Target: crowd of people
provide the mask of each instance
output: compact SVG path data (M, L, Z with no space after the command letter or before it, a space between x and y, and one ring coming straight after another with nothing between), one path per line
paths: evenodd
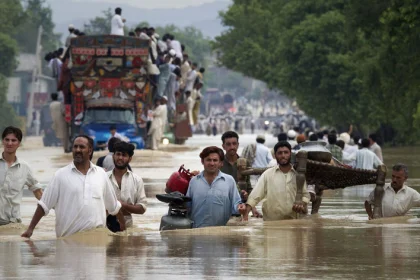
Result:
M23 189L27 186L38 200L38 205L28 229L21 236L31 237L36 226L42 218L54 208L56 219L56 235L60 237L99 227L107 227L114 232L123 231L128 227L133 226L133 215L146 213L146 197L142 178L133 172L129 166L134 154L134 146L115 137L109 141L110 153L97 165L91 162L93 154L93 140L85 135L78 136L73 143L73 161L55 173L47 188L38 183L27 163L18 158L16 154L22 140L22 131L15 127L6 127L2 134L3 151L0 160L0 202L0 225L21 222L20 209ZM307 205L312 199L308 185L304 184L302 202L296 202L296 172L291 162L291 156L297 146L305 139L298 136L296 142L290 133L288 140L281 140L274 147L272 157L270 150L264 146L264 136L257 136L257 143L242 153L245 159L251 158L250 166L257 167L267 167L274 160L275 164L264 172L253 187L250 179L246 179L246 186L238 188L239 135L232 130L222 134L221 148L216 146L206 147L200 154L203 171L194 171L186 195L193 199L188 209L194 227L224 226L232 216L240 216L247 221L251 210L254 216L268 221L297 218L296 213L307 214ZM408 168L403 164L395 164L392 170L391 183L385 184L382 202L382 212L384 217L399 216L406 214L412 207L420 206L420 194L405 184L408 177ZM366 139L363 139L361 149L356 148L355 165L364 167L373 158L377 158L376 154L368 149ZM373 218L372 207L374 200L373 191L364 204L369 219ZM330 145L334 145L334 134L330 132L328 136ZM262 201L262 214L257 211L256 206ZM112 158L112 164L104 163ZM369 148L376 149L373 142ZM316 141L313 136L310 141Z

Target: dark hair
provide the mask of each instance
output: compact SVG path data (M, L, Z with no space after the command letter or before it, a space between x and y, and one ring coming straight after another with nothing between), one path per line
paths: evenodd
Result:
M135 33L131 31L132 32L129 32L128 36L133 37L135 37Z
M355 136L353 137L354 143L354 144L359 145L361 145L359 143L360 137L359 136Z
M116 125L111 125L109 129L110 130L116 130Z
M192 62L192 66L197 67L198 65L198 64L194 62L193 64Z
M114 151L112 152L118 152L127 153L131 158L134 154L134 149L135 149L134 145L123 141L118 141L120 142L115 143L113 147Z
M181 64L181 59L178 57L177 57L173 60L172 64L175 65L180 66Z
M323 134L326 135L324 134L329 134L329 131L327 130L323 130Z
M321 131L320 131L316 133L318 137L318 139L323 139L324 133Z
M219 156L220 161L223 161L224 159L224 154L223 150L218 147L214 146L210 146L203 149L204 150L200 153L199 157L203 160L211 154L213 153L217 153Z
M287 141L288 138L286 133L279 133L277 137L278 138L278 142Z
M173 71L173 72L177 77L181 77L182 75L181 76L181 71L179 67L176 67Z
M369 138L372 139L373 142L377 142L377 134L375 133L373 133L369 135Z
M185 45L181 44L181 51L184 52L185 50Z
M235 139L239 140L239 137L237 133L233 131L228 131L224 133L223 134L221 138L223 144L224 144L226 139L231 138L237 138Z
M138 27L137 28L136 27L134 31L137 32L141 32L142 30L142 28Z
M14 134L16 138L17 138L20 143L22 140L23 135L21 129L13 126L9 126L5 128L2 134L2 139L5 139L7 135L12 134Z
M318 141L318 139L319 139L317 134L315 133L311 134L309 137L309 141Z
M185 91L185 95L191 95L191 91Z
M370 140L366 138L364 138L363 140L362 138L362 142L361 144L363 148L368 148L370 145Z
M332 144L336 144L337 140L337 135L332 133L331 133L329 134L328 135L328 143L332 145Z
M109 139L108 144L108 148L109 152L114 152L114 146L118 143L122 141L120 139L116 137L111 137L113 138Z
M274 147L274 153L276 153L279 148L283 147L287 147L289 150L290 152L292 149L290 143L286 141L280 141L282 142L278 142Z
M265 139L259 138L257 138L256 141L257 143L264 144L265 143Z
M115 14L121 15L122 9L119 7L118 6L115 10Z
M205 71L205 67L204 69L203 67L199 69L199 72L204 73Z
M56 93L51 93L51 98L53 101L57 101L58 99L58 94Z
M78 36L80 35L80 30L76 29L75 29L73 33L74 34Z
M396 164L392 167L393 172L394 171L402 171L400 170L404 171L406 177L408 177L408 169L407 165L406 165L402 163L398 163Z
M342 149L344 149L345 144L343 140L338 140L336 143L336 145Z
M175 40L175 36L171 34L169 34L168 37L168 39L173 40Z

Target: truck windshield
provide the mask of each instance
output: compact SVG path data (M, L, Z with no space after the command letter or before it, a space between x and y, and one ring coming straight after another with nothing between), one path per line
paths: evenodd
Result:
M135 124L135 119L134 112L128 109L104 108L96 108L94 109L88 109L85 113L83 122L86 124L93 123L113 123L118 124L116 123L122 124L120 123L129 124Z

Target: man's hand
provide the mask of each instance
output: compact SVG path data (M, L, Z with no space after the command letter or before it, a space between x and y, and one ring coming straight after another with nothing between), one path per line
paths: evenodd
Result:
M242 216L242 221L248 221L249 212L251 211L252 207L250 205L246 204L239 204L245 206L245 212L242 214L241 212ZM239 211L239 206L238 209Z
M259 218L263 218L263 215L259 213L257 209L255 208L257 207L253 207L252 210L253 217Z
M30 238L32 236L33 232L33 230L28 228L21 236L21 237Z
M123 22L125 23L126 21L127 20L123 18L122 21Z
M303 202L299 203L294 203L293 207L292 208L293 211L300 214L307 214L307 204Z
M200 172L201 171L195 170L190 172L193 176L197 176Z
M121 210L120 210L117 215L117 219L120 225L120 227L121 231L125 231L126 229L126 225L125 221L124 216Z
M241 215L245 215L246 213L246 205L244 204L239 204L238 207L238 211Z
M243 201L247 201L248 199L248 192L244 190L241 190L240 194Z

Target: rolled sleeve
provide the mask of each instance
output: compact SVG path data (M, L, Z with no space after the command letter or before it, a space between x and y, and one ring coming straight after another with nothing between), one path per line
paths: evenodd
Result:
M44 187L44 185L40 184L35 178L33 175L32 170L28 167L27 166L28 170L27 177L26 176L25 187L26 185L28 189L33 192Z
M264 172L259 179L256 186L252 191L248 198L247 202L246 203L252 207L255 207L261 200L265 198L266 178L266 176Z
M54 208L57 204L59 196L59 177L56 173L53 178L50 182L48 186L45 190L41 198L38 202L38 203L43 209L45 213L45 215L48 215L49 211Z
M106 210L113 216L117 215L121 207L121 203L119 202L117 198L111 182L108 176L104 173L105 178L106 176L106 181L104 193L104 202Z
M141 205L146 212L147 206L147 202L146 197L143 180L140 177L139 180L135 183L137 183L137 190L136 194L135 203L137 205Z
M309 194L306 181L305 182L303 188L303 194L302 201L307 204L310 202L310 194Z

